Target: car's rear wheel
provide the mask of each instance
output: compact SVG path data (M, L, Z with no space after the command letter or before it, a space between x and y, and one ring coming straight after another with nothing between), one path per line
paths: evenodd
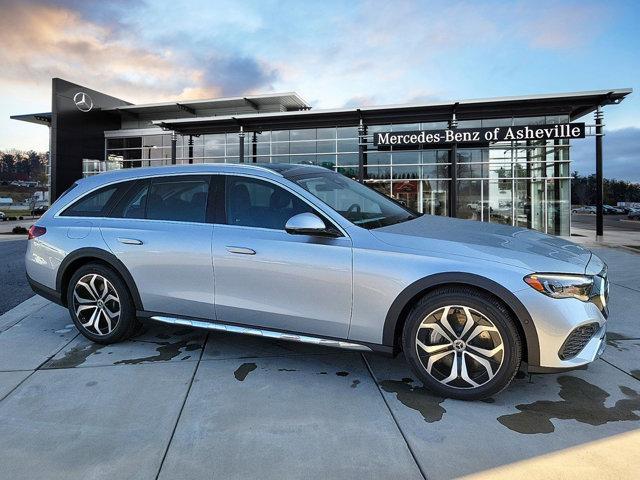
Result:
M71 277L67 291L67 303L70 314L78 330L86 337L95 342L105 344L117 343L130 337L139 328L131 295L126 285L119 275L109 267L96 263L90 263L79 268Z
M467 287L445 287L428 293L414 305L409 314L403 330L403 348L406 359L426 387L438 395L466 400L482 399L498 393L510 383L520 366L522 351L521 339L510 313L500 301L482 291Z

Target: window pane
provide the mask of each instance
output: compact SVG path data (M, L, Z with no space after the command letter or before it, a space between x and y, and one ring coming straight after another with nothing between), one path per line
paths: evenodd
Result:
M99 217L105 215L105 210L109 201L118 188L117 186L108 186L86 196L65 210L61 215L66 216Z
M280 187L265 181L250 178L229 176L227 180L226 195L227 224L233 225L283 230L287 221L293 216L300 213L309 212L314 213L310 206L294 195Z
M128 138L124 138L124 147L127 148L140 148L142 145L142 137L132 137Z
M210 157L223 156L225 155L225 134L212 134L210 135L205 135L204 151L206 156Z
M338 127L337 130L337 137L340 138L358 138L358 127Z
M307 154L311 153L316 154L316 142L309 142L305 141L303 142L296 142L290 144L290 154Z
M289 132L288 130L284 130L282 131L273 131L272 134L272 141L289 141Z
M208 180L203 178L194 177L178 179L170 178L153 181L148 197L147 218L150 219L190 222L205 222L206 208L209 185Z
M334 128L320 128L318 129L317 130L317 137L319 140L322 139L335 139L336 137L336 129Z
M148 147L157 147L162 146L162 135L148 135L143 137L143 146Z
M317 152L320 153L335 153L336 151L336 144L335 140L329 140L327 141L318 141L317 144Z
M294 141L295 140L316 140L316 129L303 129L301 130L290 130L290 140Z
M122 138L109 138L111 139L107 139L107 149L116 149L123 148L124 146L124 139Z
M338 140L337 144L338 152L358 152L358 141L359 140L356 139L352 140Z

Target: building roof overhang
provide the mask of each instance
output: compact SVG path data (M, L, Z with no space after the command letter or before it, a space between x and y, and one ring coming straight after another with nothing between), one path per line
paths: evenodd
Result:
M42 112L44 113L23 114L10 116L10 119L16 120L23 121L30 123L38 124L47 126L51 125L52 116L52 112Z
M506 97L440 102L434 103L362 107L345 109L307 110L184 118L154 120L152 123L165 129L183 133L197 134L225 132L238 130L240 126L247 130L276 129L356 125L361 119L366 124L407 123L435 121L449 121L454 111L459 120L511 117L522 117L548 115L568 115L571 120L577 119L594 111L600 106L620 103L628 95L633 92L631 88L621 88L608 90Z
M187 112L196 115L201 110L247 108L257 111L276 108L284 111L306 109L310 108L307 102L295 92L286 93L253 95L238 97L229 97L201 100L192 100L120 106L104 110L136 115L145 114L160 114L169 115L173 113Z

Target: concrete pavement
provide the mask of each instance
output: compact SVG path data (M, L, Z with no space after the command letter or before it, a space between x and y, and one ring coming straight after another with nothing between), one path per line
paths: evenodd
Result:
M36 296L0 317L0 479L85 478L179 479L183 478L264 479L301 478L440 479L464 476L475 478L636 478L640 468L640 325L640 254L600 247L597 252L609 263L612 282L609 345L602 359L586 370L556 375L518 376L511 387L495 398L471 403L439 398L428 393L413 376L403 360L235 335L150 325L133 340L112 346L95 345L78 335L65 310Z
M33 295L32 291L28 284L25 274L25 270L24 257L27 245L27 240L25 235L18 236L12 235L0 235L0 315L9 310Z

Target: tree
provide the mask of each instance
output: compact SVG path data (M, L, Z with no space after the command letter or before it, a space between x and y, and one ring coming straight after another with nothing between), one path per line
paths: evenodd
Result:
M12 177L15 172L15 158L13 154L8 152L2 152L0 155L0 179L8 179Z
M640 202L640 184L614 179L603 179L603 204L615 205L619 202ZM578 172L573 172L572 177L571 203L578 205L595 205L596 201L596 178L595 174L584 176L579 175Z

